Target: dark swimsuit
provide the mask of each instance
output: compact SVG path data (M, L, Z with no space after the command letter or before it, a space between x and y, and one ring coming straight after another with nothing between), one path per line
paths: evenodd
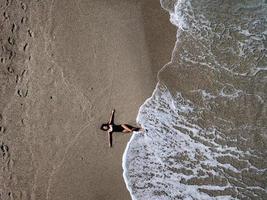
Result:
M123 132L124 128L120 125L116 125L115 124L111 125L112 127L112 132Z

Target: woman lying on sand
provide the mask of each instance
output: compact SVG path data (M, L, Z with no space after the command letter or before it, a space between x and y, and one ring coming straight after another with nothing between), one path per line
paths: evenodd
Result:
M122 124L118 125L114 124L114 116L115 110L113 109L111 114L110 119L108 123L104 124L101 125L101 130L106 131L108 132L109 138L109 146L112 147L112 133L114 132L131 133L134 131L143 131L143 129L139 127L134 127L130 125L126 124Z

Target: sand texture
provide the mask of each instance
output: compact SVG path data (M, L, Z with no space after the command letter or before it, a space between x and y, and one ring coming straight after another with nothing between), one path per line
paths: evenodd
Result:
M122 154L130 135L114 134L114 146L111 150L108 146L107 134L99 129L101 123L107 121L112 107L117 109L115 122L121 123L126 122L134 125L139 106L151 95L156 83L158 70L170 60L172 48L175 42L175 29L168 21L169 16L160 6L159 2L152 0L144 1L126 0L79 0L75 1L29 0L0 0L0 7L0 111L0 199L41 200L125 200L130 198L122 176Z

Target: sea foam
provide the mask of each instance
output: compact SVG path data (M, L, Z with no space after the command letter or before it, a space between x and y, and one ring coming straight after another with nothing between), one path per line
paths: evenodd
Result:
M184 0L177 0L172 9L167 9L170 13L170 21L178 28L177 41L172 56L172 62L166 65L159 73L159 81L152 95L140 108L137 121L145 129L144 133L136 132L128 143L123 156L124 179L133 199L140 200L147 199L158 200L189 199L267 199L266 185L267 181L266 142L266 123L267 118L266 93L267 81L266 77L267 61L266 55L267 6L264 1L237 1L233 2Z

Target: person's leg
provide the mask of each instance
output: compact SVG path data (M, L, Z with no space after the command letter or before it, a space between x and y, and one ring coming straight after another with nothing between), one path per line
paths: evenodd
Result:
M135 128L130 125L126 124L125 124L120 125L124 128L123 133L132 133L132 129Z
M134 127L130 125L126 124L123 124L122 126L124 129L124 131L122 132L126 133L130 133L134 131L143 131L143 129L139 127Z
M144 129L140 127L136 127L131 130L133 131L144 131Z

